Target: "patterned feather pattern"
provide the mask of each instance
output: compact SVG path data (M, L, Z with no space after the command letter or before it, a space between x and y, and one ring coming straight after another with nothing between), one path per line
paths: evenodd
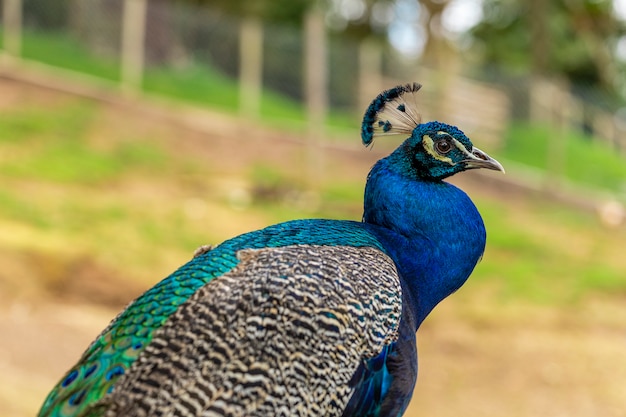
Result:
M112 322L89 347L78 362L63 378L51 392L42 407L39 416L79 416L102 398L111 393L119 378L125 374L143 351L151 342L154 334L177 309L182 304L198 290L213 279L233 269L239 262L236 255L238 250L285 246L297 243L305 244L309 242L321 245L334 246L372 247L383 250L380 242L359 223L347 221L341 222L317 219L319 220L298 220L271 226L262 230L245 234L225 242L216 248L195 258L142 295L117 317Z
M152 342L115 389L103 402L111 405L106 416L156 416L167 415L190 416L247 416L298 415L302 416L341 415L350 395L349 381L363 358L373 357L396 338L400 314L400 285L393 261L375 248L301 246L239 251L237 267L199 290L175 312L155 334Z

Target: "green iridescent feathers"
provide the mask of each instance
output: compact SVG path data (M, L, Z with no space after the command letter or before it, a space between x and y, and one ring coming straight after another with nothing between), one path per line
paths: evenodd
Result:
M91 345L78 362L64 377L47 398L40 412L40 416L76 416L87 411L100 400L112 391L115 384L127 371L152 339L154 331L161 326L174 311L200 287L215 277L231 269L237 262L236 257L221 250L206 256L214 256L206 263L212 267L205 270L191 269L189 263L138 298L122 313L111 324Z

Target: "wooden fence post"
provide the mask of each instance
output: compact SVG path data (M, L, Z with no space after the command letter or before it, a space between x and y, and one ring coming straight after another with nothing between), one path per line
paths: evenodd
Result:
M3 25L4 29L3 34L3 46L5 57L13 58L17 58L21 55L22 33L22 0L4 0L3 5Z
M570 121L571 113L570 102L572 98L566 86L558 84L553 84L553 90L552 111L554 112L553 116L557 133L554 137L548 139L548 148L546 166L548 174L548 186L553 188L557 192L566 176L567 148L568 137L570 133Z
M324 125L327 108L327 70L326 47L324 20L322 13L315 8L306 15L305 28L305 63L304 67L305 75L305 91L309 123L310 129L315 130L319 129Z
M141 89L144 68L145 46L145 34L147 10L147 0L124 0L122 36L121 67L121 76L122 86L125 91L135 93Z
M317 7L312 7L305 17L305 58L304 62L305 92L308 122L307 154L308 164L308 179L315 185L323 175L324 169L324 157L323 152L319 145L325 133L325 126L328 102L326 43L324 16Z
M615 137L615 146L622 156L626 157L626 107L621 107L623 108L618 109L613 116L614 131Z
M544 121L545 116L546 112L546 107L544 106L543 87L541 80L536 76L530 77L529 88L529 121L533 124L538 124Z
M241 21L240 36L240 43L239 47L240 55L239 106L239 110L242 116L256 118L260 117L260 106L262 90L263 48L263 29L261 20L257 17L246 17Z

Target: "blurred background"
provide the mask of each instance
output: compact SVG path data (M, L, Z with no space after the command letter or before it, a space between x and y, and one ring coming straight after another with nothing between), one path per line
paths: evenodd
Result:
M124 305L192 257L194 248L287 219L310 217L360 219L364 181L370 166L399 144L399 140L379 140L371 151L360 146L359 127L364 108L381 90L416 80L424 85L420 95L424 117L458 125L478 146L503 162L508 174L471 172L452 179L473 197L488 228L487 252L468 283L436 309L419 331L420 375L408 416L626 416L626 56L626 0L169 0L0 0L0 416L33 416L52 387L99 332Z

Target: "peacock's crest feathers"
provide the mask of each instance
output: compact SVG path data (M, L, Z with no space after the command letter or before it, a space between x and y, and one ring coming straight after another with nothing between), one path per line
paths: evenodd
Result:
M390 135L405 135L410 136L415 128L421 123L422 118L417 106L417 93L422 86L418 83L412 83L399 86L385 91L377 96L366 110L362 124L361 135L363 143L367 146L373 143L374 139L379 136Z

